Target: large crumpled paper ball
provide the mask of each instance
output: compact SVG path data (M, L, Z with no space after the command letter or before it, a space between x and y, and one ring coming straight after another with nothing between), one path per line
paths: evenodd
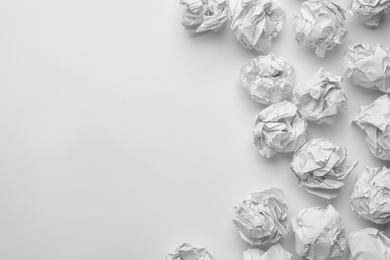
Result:
M390 49L379 44L375 46L370 44L354 44L356 45L349 46L347 51L344 56L344 60L343 64L346 76L351 79L354 84L365 88L374 89L387 93L390 93Z
M233 8L232 13L233 13L231 27L233 30L236 38L246 49L254 49L258 51L264 51L271 47L271 39L277 36L283 27L286 15L281 6L280 2L277 0L238 0Z
M370 150L375 157L384 160L390 160L390 97L386 94L374 101L371 105L367 106L361 106L359 115L356 116L354 120L359 127L366 132L366 141Z
M348 33L346 25L346 11L338 5L328 0L309 0L302 3L300 14L295 14L292 19L293 28L295 33L295 38L299 45L306 46L313 48L316 48L316 56L320 57L324 57L326 50L330 50L337 44L341 44L342 40L346 37Z
M282 101L291 99L291 95L295 80L295 72L293 66L289 64L286 60L271 53L267 55L261 55L253 59L241 69L241 80L243 85L247 92L254 101L264 104L268 104L277 103Z
M347 163L347 153L346 148L340 148L324 138L319 138L317 139L313 139L300 148L294 155L293 159L290 165L291 169L298 181L299 186L306 188L307 191L318 196L328 199L335 198L340 193L341 189L344 185L344 180L357 165L357 161L355 161L351 164Z
M268 243L274 243L287 234L289 230L289 226L287 217L288 215L288 209L286 197L281 189L275 188L269 188L261 192L252 193L248 199L243 201L235 206L236 217L232 220L240 235L244 240L252 245L262 245Z
M292 152L298 150L306 141L306 134L307 122L298 112L297 106L288 101L284 101L269 106L260 112L256 118L255 123L255 127L253 133L254 136L253 141L261 155L270 158L278 152Z
M185 244L180 245L174 252L169 254L166 256L166 260L213 260L212 256L211 255L206 249L202 248L198 248L194 247L187 243L183 243Z
M287 251L278 243L270 247L265 253L263 250L255 248L244 251L241 260L291 260L292 258L292 254L291 254Z
M335 76L330 73L323 70L321 67L306 83L299 83L293 88L292 97L292 102L297 106L299 111L307 120L316 122L317 124L326 123L332 125L335 123L336 116L340 108L346 109L346 105L347 99L344 91L340 84L342 80L342 76Z
M374 228L367 228L359 231L351 232L348 236L348 242L350 250L350 260L390 260L390 239L385 233Z
M194 32L198 33L210 30L215 31L215 32L222 28L227 22L231 15L230 10L228 4L225 0L180 0L180 4L186 5L187 9L183 16L183 20L182 24L187 32Z
M358 216L371 221L377 224L384 224L390 222L390 169L383 167L382 169L378 168L373 168L366 166L363 172L357 176L353 191L350 200L352 208L358 215Z
M359 22L364 24L368 26L378 26L381 18L383 14L390 12L390 0L350 0L348 3L347 9L351 11L355 14L357 14Z
M292 218L292 224L295 235L295 250L298 255L305 259L314 260L327 260L333 258L342 256L346 246L346 241L344 228L341 222L342 218L338 211L334 209L332 205L328 205L327 209L316 207L304 209L299 211L296 217Z

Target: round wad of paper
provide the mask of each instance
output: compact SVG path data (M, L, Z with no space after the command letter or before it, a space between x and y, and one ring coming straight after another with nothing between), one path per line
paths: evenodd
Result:
M288 101L284 101L269 106L260 112L256 118L255 123L255 127L253 133L253 141L257 148L260 154L268 158L269 158L279 152L293 152L298 150L306 141L306 134L307 122L298 112L297 106Z
M366 166L363 172L357 176L352 194L350 200L352 208L358 215L358 216L378 224L384 224L390 222L390 169L384 167L381 169Z
M383 14L390 12L390 0L350 0L348 3L347 9L353 12L352 13L357 15L359 22L368 26L378 26L381 18Z
M292 161L290 167L296 178L300 187L304 187L309 193L328 199L334 198L340 193L341 189L344 185L344 181L359 162L355 161L350 164L347 161L347 153L346 148L340 148L324 138L319 138L317 139L313 139L305 144L295 153Z
M293 66L291 65L283 58L270 53L266 55L261 55L253 59L248 63L242 67L240 75L242 83L247 93L250 95L251 99L259 103L266 104L271 104L280 102L286 100L290 101L295 80L295 72Z
M296 41L299 45L311 47L316 49L316 56L320 57L324 57L326 50L330 50L336 46L336 44L341 44L342 40L346 37L348 33L346 25L346 11L338 5L328 0L309 0L302 3L300 14L294 14L292 21Z
M301 210L298 212L297 216L292 218L292 224L295 235L295 250L298 255L304 259L315 260L326 260L342 256L346 246L346 241L344 228L341 222L342 218L338 211L334 209L332 205L328 205L326 209L318 207L309 208Z
M190 245L190 244L185 243L181 245L174 251L175 252L169 254L166 256L166 260L213 260L212 256L211 255L206 249L202 248L197 248Z
M232 20L231 27L234 32L236 38L246 49L254 49L258 51L263 51L269 49L271 46L271 42L272 38L276 37L282 29L284 24L286 15L280 4L279 0L237 0L235 5L232 9Z
M369 260L373 259L378 260L386 260L390 259L390 239L385 233L374 228L367 228L359 231L351 232L348 236L348 242L350 250L350 260Z
M243 254L241 260L292 260L292 254L287 251L278 243L270 247L265 253L263 250L255 248L249 249L243 252Z
M215 32L222 28L226 24L228 20L231 15L230 10L228 4L225 0L180 0L180 4L185 5L187 8L183 16L183 20L182 24L187 32L194 32L198 33L211 30Z
M370 44L359 44L361 43L349 46L344 56L343 67L344 65L345 74L354 84L365 88L378 90L386 93L390 93L390 49L379 44L375 46Z
M286 197L281 189L273 188L269 188L261 192L252 193L249 198L239 203L234 208L237 216L232 220L241 237L247 242L252 245L261 245L269 243L274 243L287 234L289 230L288 218L288 209Z

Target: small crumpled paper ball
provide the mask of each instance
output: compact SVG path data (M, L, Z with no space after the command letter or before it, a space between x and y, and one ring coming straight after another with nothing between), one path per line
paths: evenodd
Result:
M286 100L291 100L291 95L295 79L295 72L293 66L287 63L285 59L271 53L263 56L261 55L253 59L241 69L241 80L243 85L247 92L254 101L264 104L268 104L277 103Z
M245 48L260 51L267 50L271 45L271 39L277 36L283 27L286 15L281 6L280 2L277 0L238 0L233 8L232 13L233 13L231 27L233 30L236 38Z
M324 138L319 138L317 139L313 139L305 144L296 152L290 165L291 169L298 181L299 186L306 188L307 191L318 196L328 199L335 198L339 193L344 185L344 180L356 166L358 162L356 161L350 164L346 162L347 153L346 148L340 148Z
M346 105L347 99L344 91L340 85L342 78L341 76L335 76L330 73L323 70L321 67L306 83L300 83L295 86L292 93L292 103L296 104L300 113L308 120L316 122L317 124L326 123L332 125L334 124L339 107L346 109Z
M215 31L215 32L222 28L227 22L231 15L230 10L228 4L225 0L180 0L180 4L186 5L187 9L183 16L183 20L182 24L187 32L194 32L198 33L210 30Z
M270 247L265 253L263 250L255 248L244 251L241 260L291 260L292 258L292 254L291 254L287 251L278 243Z
M289 226L287 217L288 215L288 209L286 197L281 189L275 188L269 188L261 192L252 193L248 199L243 201L235 206L236 217L232 220L240 235L244 240L252 245L262 245L268 243L274 243L287 234L289 230Z
M357 14L359 22L364 24L368 26L378 26L381 18L383 14L390 12L390 0L350 0L348 3L347 9L351 11L355 14Z
M260 112L256 118L255 123L255 127L253 133L254 136L253 141L261 155L270 158L278 152L292 152L298 150L306 141L306 133L307 123L305 119L299 114L295 105L288 101L284 101L269 106Z
M358 216L371 221L377 224L384 224L390 222L390 169L383 167L382 169L378 168L373 168L366 166L363 172L357 176L353 191L350 200L352 208L358 215Z
M337 44L341 44L342 40L347 36L348 32L346 26L346 11L338 5L328 0L309 0L302 3L300 14L295 14L292 19L293 28L295 33L295 38L299 45L308 46L312 48L316 48L316 56L320 57L324 57L326 50L330 50Z
M385 233L374 228L367 228L359 231L351 232L348 237L348 242L350 250L350 260L390 260L390 239Z
M206 249L202 248L197 248L190 245L190 244L185 243L180 246L172 253L171 253L166 256L166 260L213 260L212 256L211 255Z
M390 97L386 94L374 101L371 105L367 106L361 106L359 115L356 116L354 120L359 127L367 133L366 138L365 139L371 152L376 158L384 160L390 160Z
M376 46L369 44L354 44L356 45L349 46L347 51L344 56L344 60L343 64L346 76L351 79L354 84L365 88L374 89L387 93L390 93L390 51L388 47L384 47L378 43Z
M292 218L292 224L295 235L295 250L298 255L305 259L314 260L327 260L331 258L339 257L343 255L346 244L345 233L344 228L341 222L342 218L338 211L334 209L332 205L328 205L327 209L316 207L300 210L296 217Z

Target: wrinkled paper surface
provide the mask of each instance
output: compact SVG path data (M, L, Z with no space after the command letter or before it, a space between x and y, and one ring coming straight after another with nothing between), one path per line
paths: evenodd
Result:
M286 100L291 100L291 95L295 80L295 72L293 66L286 62L286 60L271 53L263 56L261 55L253 59L241 69L241 80L243 85L247 92L254 101L265 104L277 103Z
M342 256L346 245L346 241L344 228L341 222L341 216L338 211L334 209L332 205L328 205L327 209L317 207L300 210L296 217L292 218L292 224L295 235L295 250L297 254L305 259L314 260L326 260L330 258Z
M346 76L351 79L354 84L365 88L374 89L387 93L390 93L390 51L388 47L384 47L378 43L376 46L369 44L354 44L356 45L349 46L347 51L344 56L344 60L343 64Z
M292 258L292 254L291 254L287 251L278 243L270 247L265 253L263 250L255 248L244 251L241 260L291 260Z
M348 3L347 9L351 11L358 16L359 22L364 24L368 26L378 26L381 18L383 14L390 12L390 0L350 0Z
M288 213L288 209L286 197L281 189L273 188L269 188L261 192L252 193L248 199L238 204L234 207L237 216L232 220L239 233L242 238L251 245L262 245L268 243L274 243L287 234L289 230L289 226L287 217Z
M302 3L300 14L295 14L292 19L293 28L295 33L295 38L299 45L306 46L313 48L316 48L316 56L320 57L324 57L326 50L330 50L337 44L341 44L342 40L346 37L348 33L346 25L346 11L338 5L328 0L309 0Z
M347 99L344 91L340 85L342 78L341 76L335 76L330 73L323 70L321 67L306 83L299 83L294 87L292 101L297 106L299 111L307 120L316 122L317 124L326 123L332 125L334 124L339 107L346 109L346 105Z
M390 239L385 233L374 228L367 228L359 231L351 232L348 237L348 242L350 250L350 260L390 260Z
M254 137L253 141L261 155L270 158L278 152L292 152L298 150L306 141L306 133L307 123L305 119L299 114L295 105L288 101L284 101L282 102L271 105L260 112L256 118L255 123L255 127L253 133Z
M194 247L187 243L185 243L180 246L172 253L171 253L166 256L166 260L213 260L212 256L211 255L208 251L203 248L198 248Z
M277 36L283 27L286 15L281 6L279 0L237 0L236 4L233 8L232 13L233 13L231 27L233 30L236 38L246 49L254 49L258 51L261 51L269 49L271 45L271 39Z
M324 138L317 139L313 139L308 142L295 153L290 168L295 175L298 181L299 186L306 188L307 191L318 196L328 199L335 198L339 193L344 185L344 180L356 166L357 162L355 161L351 164L347 163L346 160L347 153L346 148L340 148Z

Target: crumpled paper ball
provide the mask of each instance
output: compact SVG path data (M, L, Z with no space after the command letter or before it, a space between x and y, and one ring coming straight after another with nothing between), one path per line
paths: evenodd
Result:
M298 108L300 114L308 120L316 122L317 124L326 123L332 125L335 123L336 116L340 107L346 109L346 105L347 99L344 91L340 85L342 78L341 76L335 76L330 73L323 70L321 67L306 83L299 83L293 88L292 97L292 101Z
M210 30L215 31L215 32L222 28L227 22L231 15L230 10L228 4L225 0L180 0L180 4L186 5L187 9L183 16L183 20L182 24L187 32L194 32L198 33Z
M366 138L365 139L371 152L376 158L384 160L390 160L390 115L390 97L386 94L374 101L371 105L367 106L361 106L359 115L356 116L354 120L359 127L367 133Z
M342 218L338 211L334 209L332 205L328 205L326 209L318 207L304 209L299 211L296 217L292 218L292 224L295 235L295 250L298 255L305 259L314 260L327 260L331 258L339 257L343 255L346 245L346 241L344 228L341 222Z
M350 260L390 260L390 239L385 233L374 228L367 228L359 231L351 232L348 237L348 242L350 250Z
M297 178L299 186L306 188L308 192L327 199L331 199L336 197L340 193L341 189L344 185L344 180L356 166L358 162L356 160L350 164L346 162L347 153L346 148L340 148L324 138L320 138L316 139L313 139L305 144L296 152L290 165L290 168Z
M291 95L295 80L295 72L293 66L287 63L285 59L271 53L263 56L261 55L253 59L241 69L241 80L243 85L247 92L254 101L264 104L268 104L277 103L282 101L291 99Z
M233 13L231 27L233 30L236 38L246 49L254 49L258 51L264 51L271 47L271 39L277 36L283 27L286 15L281 6L280 2L277 0L238 0L233 8L232 13Z
M256 118L255 123L255 127L253 133L254 136L253 141L261 155L270 158L278 152L292 152L298 150L306 141L306 133L307 123L305 119L299 114L295 105L288 101L284 101L269 106L260 112Z
M287 251L278 243L270 247L265 253L263 250L255 248L244 251L241 260L291 260L292 258L292 254L291 254Z
M203 248L198 248L194 247L187 243L183 243L185 244L180 245L174 252L169 254L166 256L166 260L213 260L212 256L211 255L208 251Z
M293 28L295 33L295 38L299 45L308 46L312 48L316 48L316 56L320 57L324 57L326 50L330 50L337 44L341 44L342 40L346 37L348 33L346 25L346 11L338 5L328 0L309 0L302 3L300 14L295 14L292 19Z
M381 18L383 14L390 12L390 0L350 0L348 3L347 9L351 11L358 16L359 22L364 24L368 26L378 26Z
M354 84L365 88L374 89L387 93L390 93L390 51L388 47L384 47L378 43L376 46L369 44L354 44L356 45L349 46L347 51L344 56L344 60L343 64L346 76L351 79Z
M382 169L378 168L373 168L366 166L363 172L357 176L353 191L350 200L352 208L358 215L358 216L371 221L377 224L384 224L390 222L390 169L383 167Z
M248 199L243 201L235 206L236 216L233 220L233 222L241 237L247 242L252 245L262 245L268 243L274 243L287 234L289 230L289 226L287 217L288 211L287 200L282 190L277 188L269 188L261 192L252 193Z

